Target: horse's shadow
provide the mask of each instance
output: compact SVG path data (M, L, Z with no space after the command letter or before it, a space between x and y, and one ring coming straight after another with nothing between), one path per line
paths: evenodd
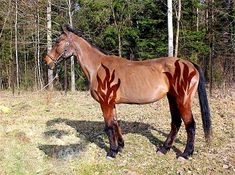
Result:
M104 122L98 121L73 120L59 118L47 121L47 126L54 126L52 125L63 123L75 129L77 133L77 137L83 138L83 142L78 144L60 145L53 145L55 144L47 145L40 145L38 148L44 152L47 156L57 158L66 158L69 156L73 156L80 153L84 149L88 143L95 143L99 147L108 151L108 146L107 142L105 144L106 136L104 132ZM122 129L122 132L124 135L129 133L138 134L143 136L147 138L151 143L157 147L163 144L163 141L154 136L152 133L153 130L165 137L167 137L167 134L155 128L148 124L139 122L132 122L120 120L119 124ZM44 132L45 137L55 137L59 139L64 136L69 134L68 132L61 130L54 129ZM173 149L177 155L181 153L177 148L173 147ZM180 142L178 139L175 141Z

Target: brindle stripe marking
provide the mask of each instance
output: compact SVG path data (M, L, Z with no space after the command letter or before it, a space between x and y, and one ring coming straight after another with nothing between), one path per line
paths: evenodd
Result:
M180 64L180 60L178 58L175 63L175 71L173 75L169 72L164 72L168 78L170 86L170 90L173 95L176 96L183 98L184 98L186 94L189 96L191 96L191 94L196 84L196 83L193 84L191 88L190 89L190 85L192 78L196 75L196 71L195 69L191 72L189 74L189 69L188 64L187 66L184 62L182 63L183 65L181 70ZM182 79L181 77L182 75Z
M116 93L119 87L120 87L120 83L121 83L120 79L118 79L118 83L111 86L111 82L112 84L115 78L115 70L113 70L111 77L110 79L110 72L108 68L104 65L102 63L102 67L104 68L106 74L104 79L103 82L98 74L97 73L97 78L98 86L96 91L95 92L97 95L99 99L99 101L102 105L107 107L112 106L112 108L115 104L116 97ZM111 95L112 93L112 97Z

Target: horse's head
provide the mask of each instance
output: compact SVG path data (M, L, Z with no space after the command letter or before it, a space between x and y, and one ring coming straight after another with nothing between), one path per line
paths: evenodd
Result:
M44 60L50 69L54 69L56 65L62 61L66 58L70 57L75 54L75 50L71 41L70 36L71 35L69 31L68 32L67 27L62 27L62 31L63 31L52 48L47 54L44 58Z

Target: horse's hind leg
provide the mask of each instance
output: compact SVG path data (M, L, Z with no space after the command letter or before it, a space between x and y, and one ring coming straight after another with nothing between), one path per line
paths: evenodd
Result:
M184 152L177 157L182 157L186 159L193 154L194 148L195 134L195 130L196 126L191 110L191 108L187 108L189 109L183 109L182 114L182 118L184 122L186 131L187 133L187 142Z
M172 119L171 126L171 130L166 140L163 145L158 148L157 152L159 152L165 154L169 151L172 146L173 143L180 128L182 122L179 110L177 106L176 99L172 95L168 94L167 96L170 108L171 116L171 121Z

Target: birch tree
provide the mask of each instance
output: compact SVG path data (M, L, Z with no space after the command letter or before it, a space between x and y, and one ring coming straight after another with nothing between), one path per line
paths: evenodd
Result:
M19 67L18 52L18 0L16 0L15 3L15 54L16 70L16 85L19 90Z
M52 32L51 28L52 30L51 23L51 0L48 0L47 3L47 52L49 52L52 48ZM53 79L53 70L48 69L48 83L50 83L49 88L49 90L53 90L53 83L51 83Z
M74 92L75 90L75 67L74 56L71 56L71 91ZM71 0L67 0L68 9L69 17L69 22L71 27L73 27L72 14L72 7ZM65 65L66 67L66 62Z
M176 33L175 46L175 55L173 56L177 57L178 55L179 40L180 26L181 12L181 0L178 0L178 11L176 10L177 25Z
M209 17L208 24L209 29L208 27L209 32L208 30L209 36L209 44L210 48L209 57L210 73L210 85L209 89L210 95L212 95L213 83L213 66L214 62L213 64L214 54L214 33L213 29L214 25L214 17L213 6L214 0L208 0L208 19Z
M168 55L169 57L173 57L173 29L172 14L172 0L167 0L168 12L167 10L168 18Z
M36 27L37 43L37 69L38 79L38 83L41 89L43 85L43 80L41 71L40 58L40 17L39 8L37 5L37 9L36 22L37 27Z

